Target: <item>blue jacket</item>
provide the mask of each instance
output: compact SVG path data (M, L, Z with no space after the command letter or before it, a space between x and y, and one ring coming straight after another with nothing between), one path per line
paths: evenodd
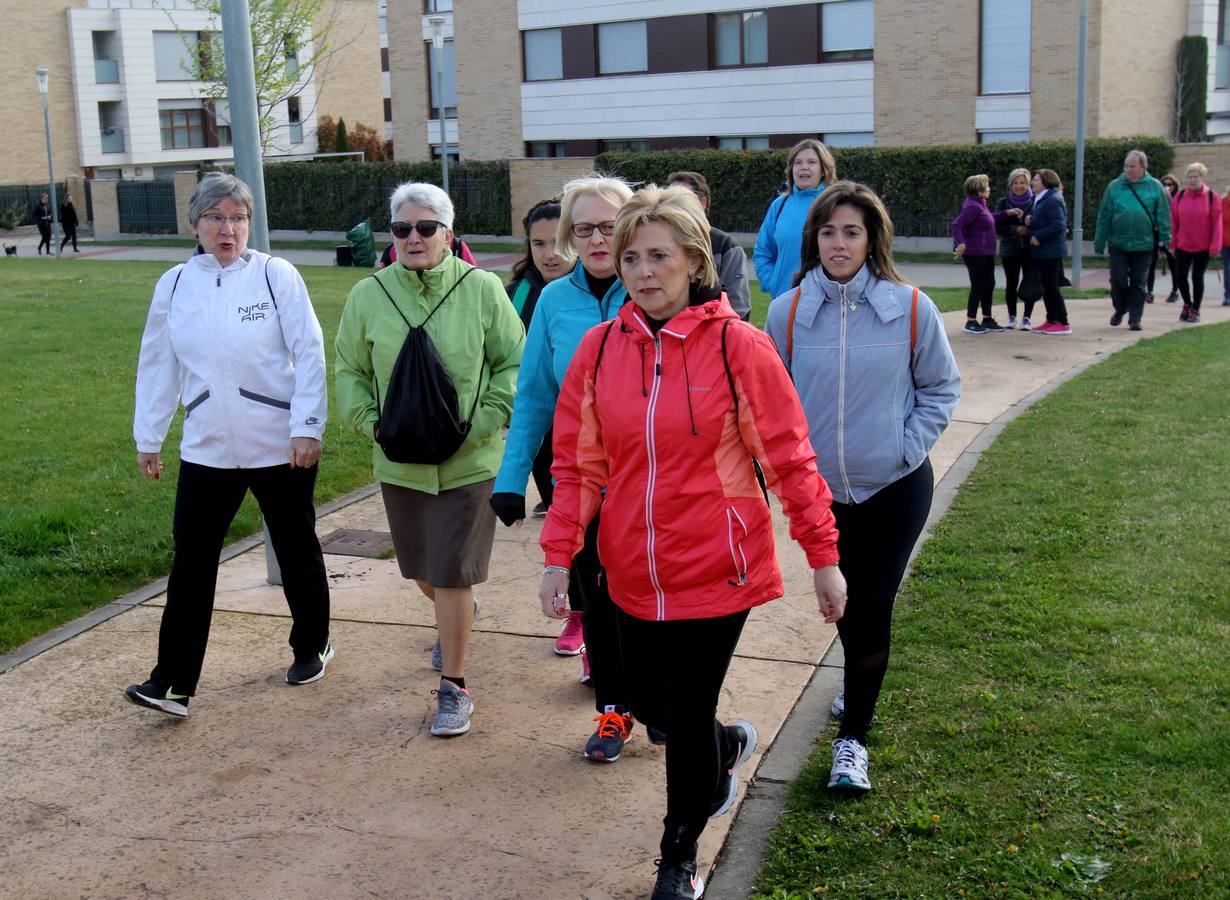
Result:
M806 217L813 202L827 186L822 181L817 189L793 189L791 194L778 197L770 205L758 234L753 254L754 266L761 289L772 298L790 289L794 273L801 268L802 234Z
M865 265L846 286L833 282L818 265L804 277L794 323L792 361L786 359L787 331L794 290L775 298L769 310L765 328L789 369L803 405L820 470L837 503L859 503L918 468L947 426L960 395L961 379L938 308L925 294L919 293L916 340L911 366L910 349L912 286L877 279Z
M627 291L617 279L600 302L590 292L583 266L578 263L570 274L547 284L539 296L525 342L512 415L502 460L492 492L524 495L534 459L547 432L552 426L559 391L569 364L581 340L590 328L612 318L627 299Z
M1036 198L1033 205L1031 222L1029 226L1030 254L1033 258L1046 259L1062 258L1067 255L1067 211L1062 193L1055 189L1049 189L1042 195ZM1032 243L1032 238L1037 238L1039 243L1036 247Z

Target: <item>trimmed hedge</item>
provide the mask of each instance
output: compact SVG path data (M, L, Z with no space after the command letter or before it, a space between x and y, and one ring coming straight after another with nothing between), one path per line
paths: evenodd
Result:
M950 224L963 203L963 182L970 174L987 173L992 181L992 203L1007 190L1007 174L1016 167L1055 169L1071 194L1075 159L1075 141L1035 142L895 148L833 148L839 178L862 182L873 188L886 203L898 234L914 236L950 236ZM694 170L705 175L713 192L710 214L714 226L733 232L757 232L768 206L784 182L787 151L669 150L643 153L611 152L596 157L596 169L636 182L661 182L674 170ZM1169 170L1174 152L1168 140L1153 135L1128 138L1086 140L1084 230L1087 238L1093 234L1100 198L1106 184L1121 173L1124 156L1132 148L1142 149L1149 155L1151 172L1158 176Z
M266 199L270 229L346 231L370 216L374 230L387 231L389 223L388 201L396 185L411 180L441 185L441 168L438 162L373 162L367 163L318 161L267 164L264 168ZM507 162L464 161L450 166L450 196L455 206L455 230L472 234L507 235L510 227L511 199Z
M1178 87L1176 101L1176 121L1175 140L1182 143L1204 142L1207 138L1207 87L1209 47L1207 38L1199 35L1187 35L1181 39L1178 52L1177 73Z

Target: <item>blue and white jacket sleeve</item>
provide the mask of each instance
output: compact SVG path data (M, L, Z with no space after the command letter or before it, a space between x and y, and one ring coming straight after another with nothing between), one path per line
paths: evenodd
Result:
M531 322L522 353L514 405L503 457L492 493L511 493L524 495L533 463L547 431L551 428L560 387L555 377L552 354L547 332L547 323L551 312L540 303Z
M283 260L273 258L268 261L270 280L276 299L278 320L284 341L294 365L295 389L291 399L290 422L290 436L322 439L327 417L327 397L325 355L322 332L304 282L294 266Z
M181 390L179 364L172 345L168 321L173 284L183 266L175 266L160 278L155 288L142 338L137 369L133 437L139 453L159 453L165 439L170 422L178 406Z
M959 399L961 390L961 377L945 331L942 318L935 304L920 292L917 321L917 338L913 361L914 405L905 420L904 449L909 465L917 465L928 454L947 426Z
M761 289L771 293L773 286L773 280L778 251L774 231L781 213L775 214L775 206L780 208L786 202L787 196L780 196L770 204L758 233L753 252L754 267Z

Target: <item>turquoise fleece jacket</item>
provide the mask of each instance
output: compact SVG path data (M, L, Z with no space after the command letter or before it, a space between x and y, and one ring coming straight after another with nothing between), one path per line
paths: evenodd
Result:
M790 289L793 276L801 267L802 234L806 217L813 202L827 186L823 181L817 188L801 189L795 187L791 194L775 199L770 205L758 234L753 255L754 266L761 289L771 297L776 297Z
M534 459L545 435L552 425L556 403L568 366L585 333L594 326L612 318L627 299L627 291L617 279L600 302L589 290L584 268L578 263L569 275L547 284L540 294L526 339L517 385L517 392L503 457L492 492L524 495Z

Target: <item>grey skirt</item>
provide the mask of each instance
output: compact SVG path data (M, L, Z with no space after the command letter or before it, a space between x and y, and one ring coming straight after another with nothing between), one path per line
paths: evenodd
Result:
M436 495L382 482L381 489L397 560L403 577L422 581L434 587L447 588L468 587L486 581L493 544L496 518L489 504L494 478L480 482L442 491Z

